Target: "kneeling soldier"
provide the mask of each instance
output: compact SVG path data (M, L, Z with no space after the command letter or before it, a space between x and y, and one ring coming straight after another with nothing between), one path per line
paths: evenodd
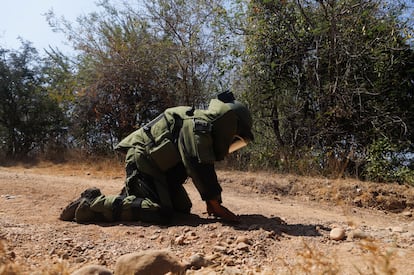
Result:
M116 146L116 150L125 153L126 171L126 179L122 197L98 195L93 198L79 198L84 201L77 206L74 216L71 211L65 209L71 219L82 222L94 217L95 213L100 213L100 218L110 221L116 219L130 218L151 221L164 220L168 222L174 212L190 213L192 203L183 185L190 176L201 197L206 203L207 212L226 221L237 222L239 217L222 205L221 194L222 190L217 178L213 162L223 160L226 155L246 145L253 140L251 115L247 107L235 99L232 93L227 91L218 95L218 99L212 99L207 110L200 110L185 106L169 108L156 118L144 126L127 136ZM89 216L88 212L83 210L83 205L90 205L84 208L92 211L94 215ZM71 209L70 205L66 208Z

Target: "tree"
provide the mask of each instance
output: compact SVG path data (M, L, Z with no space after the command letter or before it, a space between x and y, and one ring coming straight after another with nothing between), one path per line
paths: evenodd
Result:
M49 141L56 137L62 131L62 127L64 120L63 114L56 101L50 98L47 91L47 83L42 74L41 62L37 55L37 51L26 42L22 44L21 51L9 51L4 49L0 49L1 58L0 63L0 118L1 148L7 157L25 157L35 149L39 149Z
M78 139L82 146L107 150L132 131L147 122L166 108L178 105L203 107L212 94L218 91L218 75L229 74L224 68L231 71L230 40L224 22L229 19L226 11L218 1L145 1L145 9L130 6L114 7L107 1L100 1L99 6L103 11L78 18L76 27L65 20L57 20L52 11L48 16L50 24L56 29L65 33L78 52L77 61L74 111L72 117L75 122L73 126L74 134Z
M187 1L177 0L158 0L156 1L144 1L148 12L149 22L154 30L160 35L172 41L172 47L169 52L179 68L178 75L179 79L178 86L178 103L191 106L204 106L210 97L221 89L230 87L232 83L222 83L231 81L231 74L237 65L235 60L240 52L240 46L237 45L238 39L231 30L232 11L227 1L215 0L206 1L202 0Z
M146 20L135 16L130 10L121 10L112 6L107 2L101 2L100 6L104 10L99 13L93 13L78 19L79 25L75 30L67 21L64 30L79 52L76 77L77 82L75 106L73 115L74 123L74 134L84 146L101 150L112 149L117 142L138 127L147 122L166 108L175 105L177 95L178 69L169 50L175 46L168 38L157 36L149 27Z
M413 131L413 107L412 103L413 92L412 71L414 67L412 60L413 53L403 33L409 26L399 19L400 11L399 6L389 6L385 1L349 0L324 0L322 1L252 1L250 8L250 23L251 33L247 39L247 57L246 68L250 82L250 96L258 111L260 122L266 134L273 134L272 142L267 144L267 149L275 158L282 159L288 164L287 168L298 167L298 161L305 159L311 163L309 169L327 169L333 159L339 166L346 165L350 158L364 162L366 149L378 136L387 136L399 142L411 140ZM340 168L338 173L344 172Z

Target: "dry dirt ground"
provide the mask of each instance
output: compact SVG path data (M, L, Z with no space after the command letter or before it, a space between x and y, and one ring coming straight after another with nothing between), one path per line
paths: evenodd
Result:
M78 197L83 190L89 187L99 187L104 194L117 194L123 185L123 170L118 168L66 167L59 165L46 164L28 167L20 166L0 167L0 238L4 250L0 255L0 269L6 262L21 274L63 274L89 264L100 264L112 270L118 257L127 253L153 249L168 249L184 261L199 254L210 261L210 266L197 270L188 270L188 274L414 274L414 220L413 216L414 188L401 185L382 185L351 180L334 180L262 173L217 171L222 185L224 205L240 216L242 223L235 225L222 223L218 220L207 217L204 204L190 181L185 185L193 202L192 216L177 217L170 226L151 225L139 222L83 225L59 220L58 216L65 205ZM330 240L330 230L335 227L345 228L346 235L342 241Z

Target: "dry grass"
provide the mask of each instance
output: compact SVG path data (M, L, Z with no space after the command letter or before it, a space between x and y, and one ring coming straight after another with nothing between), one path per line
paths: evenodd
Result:
M364 259L367 264L368 270L363 272L355 267L359 274L386 275L392 275L397 274L396 268L393 265L393 261L395 256L395 252L389 248L385 249L379 244L374 241L376 240L368 239L369 240L364 240L359 243L360 247L366 254Z
M336 253L327 253L319 250L303 240L303 246L300 252L297 253L297 259L295 263L289 264L281 258L281 260L284 264L285 272L281 272L281 274L288 274L292 275L301 274L324 275L349 274L350 270L344 271L340 264L340 256ZM364 270L362 268L355 265L353 266L355 273L353 274L376 275L393 275L397 274L396 268L393 265L395 254L392 249L385 249L378 243L374 240L368 239L366 240L362 240L358 245L364 255L360 264Z
M285 267L289 270L289 274L318 274L333 275L339 273L339 267L337 263L336 257L330 256L312 247L307 243L303 240L303 247L301 252L298 252L298 260L293 266Z
M124 177L125 174L123 162L117 159L102 158L98 159L86 158L82 159L78 158L72 158L74 159L69 159L63 162L58 163L46 160L38 160L35 162L15 162L3 165L15 170L25 170L30 168L31 172L38 173L44 173L46 169L48 174L52 175L73 176L73 175L80 176L93 176L99 178L115 178Z
M7 249L5 241L1 240L0 241L0 275L12 275L16 274L16 275L20 273L18 266L19 265L14 264L13 259L13 255L11 255L7 254Z
M35 270L31 270L30 267L21 264L14 261L15 256L13 252L8 251L6 243L4 240L0 240L0 275L17 275L30 273L31 274L57 275L68 275L72 273L69 270L69 264L65 261L60 259L51 263L49 260L45 260L40 267Z

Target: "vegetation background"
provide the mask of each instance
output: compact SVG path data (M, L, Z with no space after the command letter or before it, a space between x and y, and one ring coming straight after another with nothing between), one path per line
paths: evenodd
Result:
M229 89L252 110L254 117L255 142L248 148L229 157L224 164L239 169L263 169L278 172L335 177L352 177L374 181L414 184L414 96L413 1L357 0L251 0L228 1L224 0L145 0L127 1L122 5L114 6L107 0L98 1L99 11L78 18L74 23L51 12L46 15L51 28L64 34L74 50L74 55L65 55L56 48L51 48L41 55L25 40L18 51L0 48L0 155L3 162L41 158L62 162L74 155L91 158L106 157L117 159L113 147L125 136L146 123L166 108L178 105L185 105L204 108L217 93Z

